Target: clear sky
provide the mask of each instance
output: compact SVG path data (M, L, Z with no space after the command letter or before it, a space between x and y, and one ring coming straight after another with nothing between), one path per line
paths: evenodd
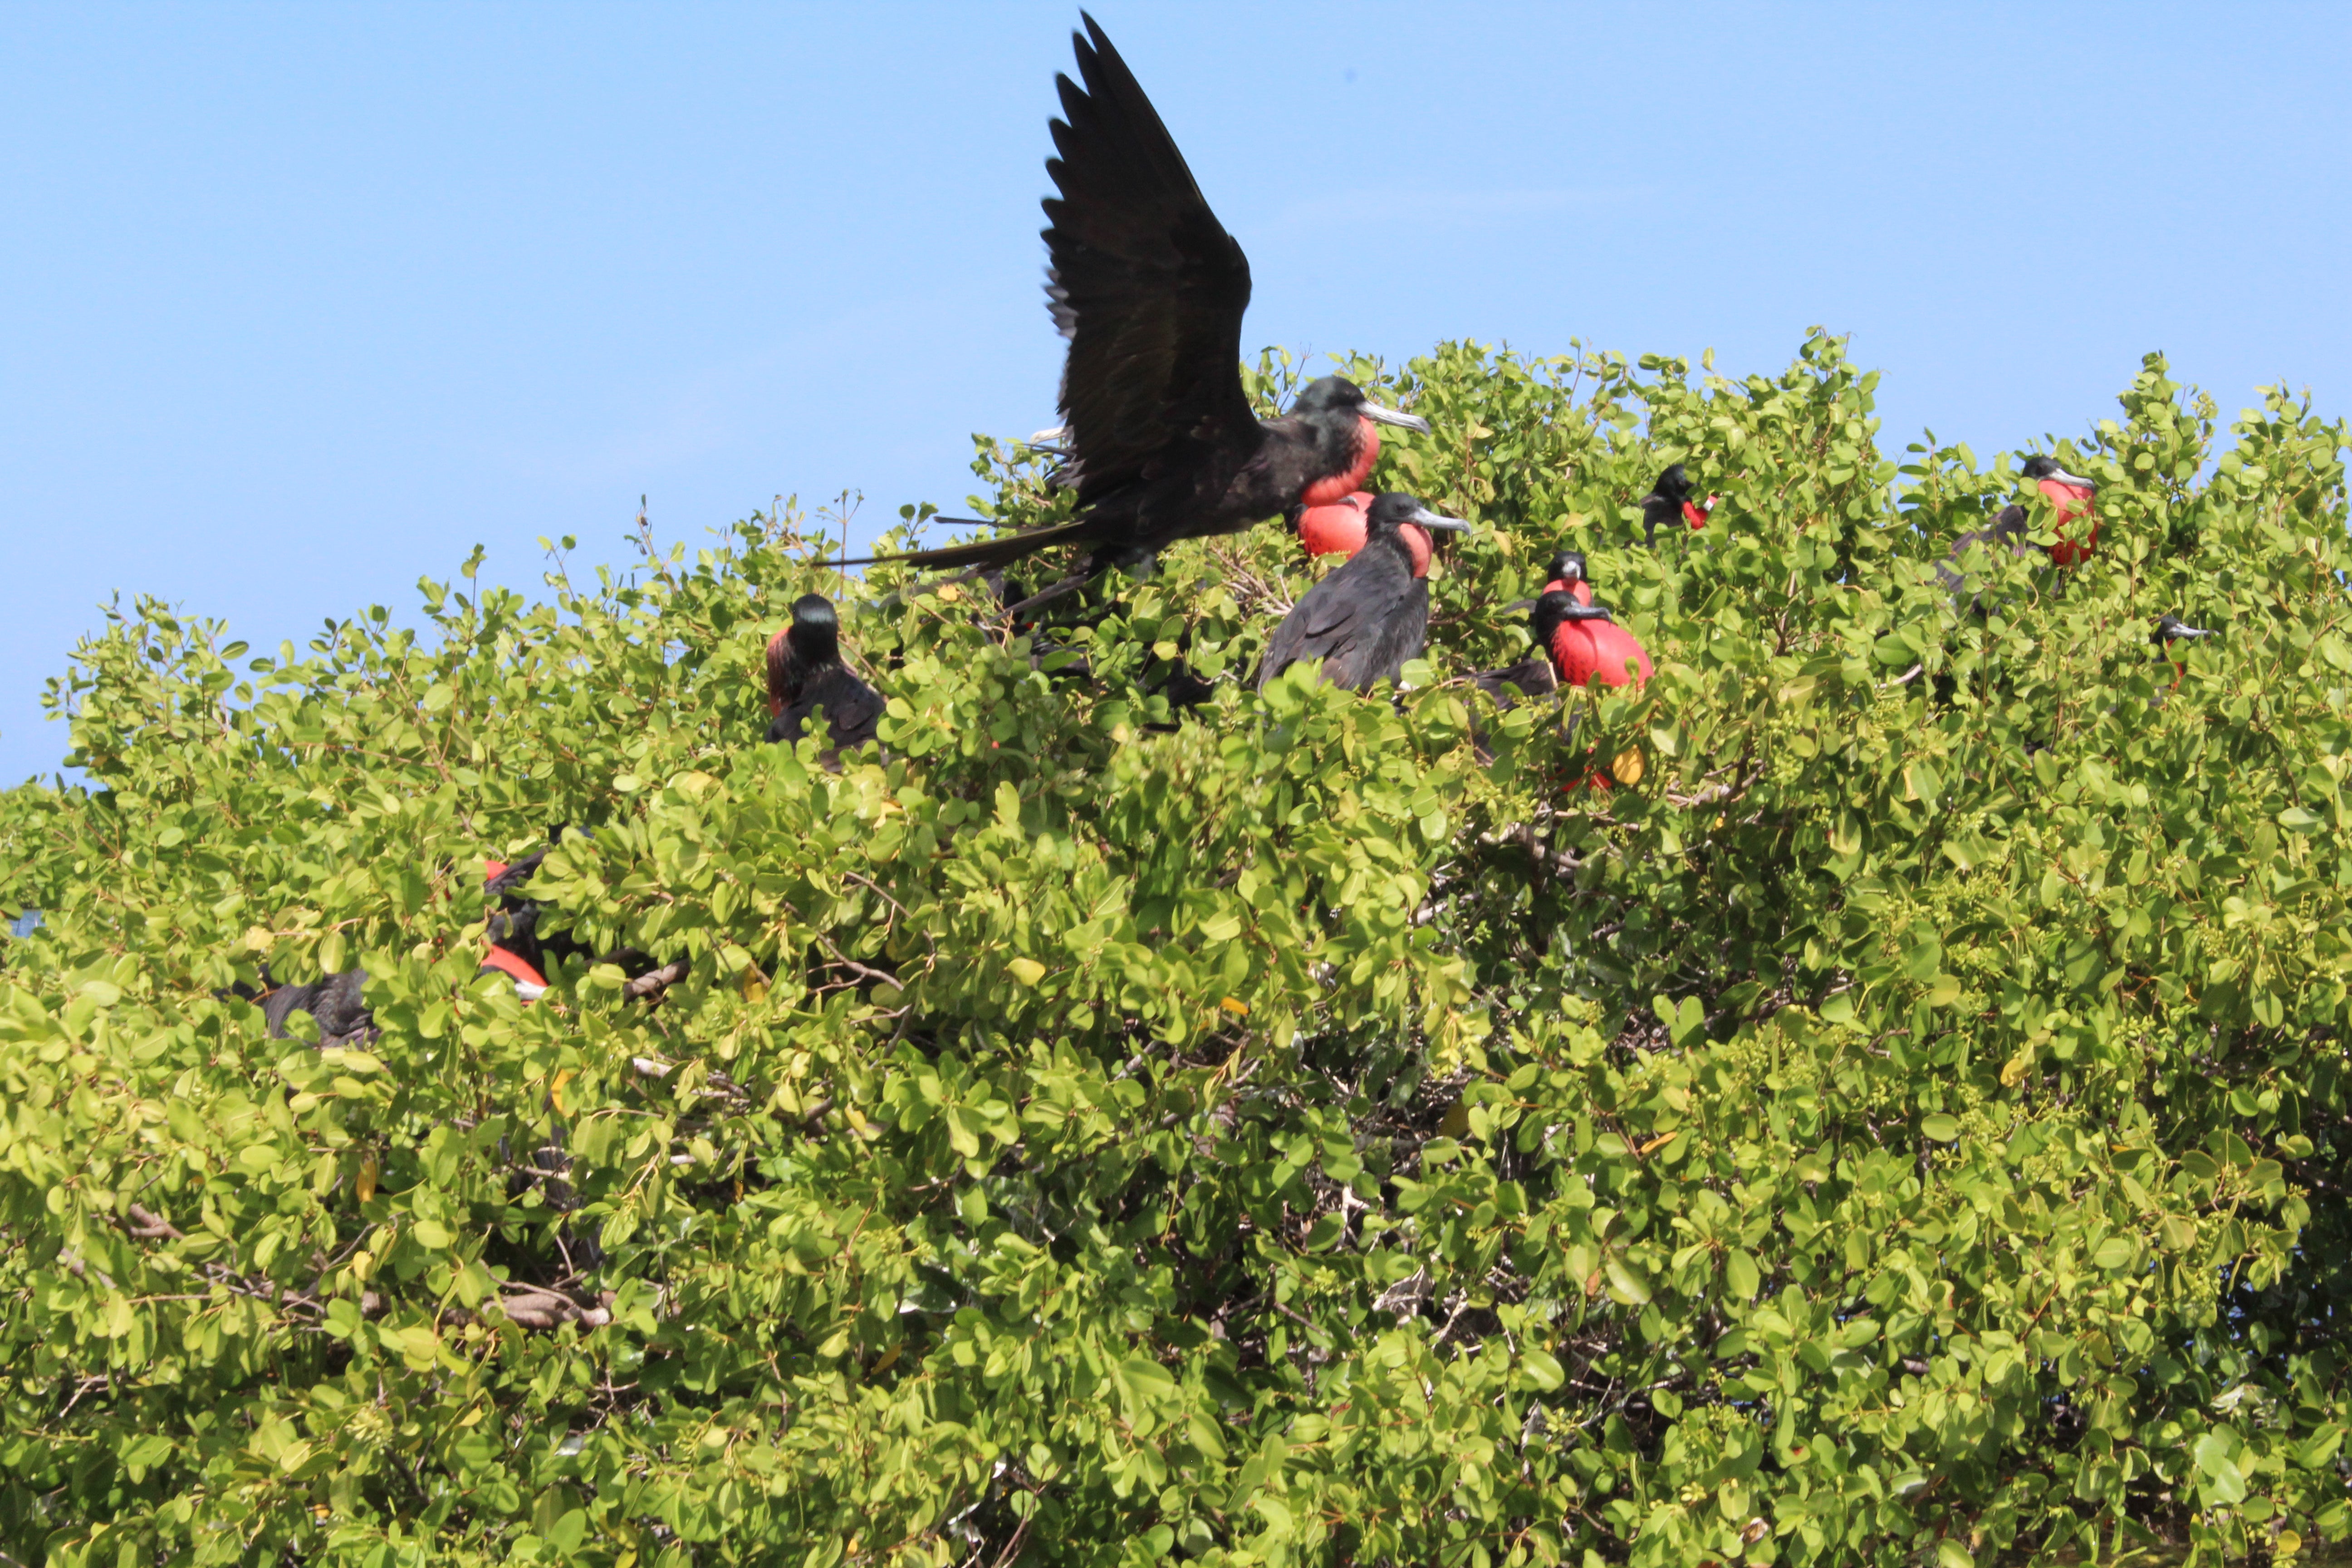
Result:
M158 595L267 648L373 602L411 617L418 575L447 576L477 541L496 580L536 587L540 535L578 534L583 560L616 561L642 492L658 532L692 541L782 494L863 490L862 536L910 500L961 504L972 431L1023 434L1051 422L1059 352L1039 294L1045 126L1077 8L1053 5L0 6L0 779L54 769L67 744L36 700L110 593ZM2310 386L2331 416L2351 408L2352 7L1334 5L1181 7L1103 0L1097 12L1158 105L1256 278L1244 342L1408 355L1446 337L1717 355L1727 371L1778 370L1812 322L1852 334L1855 357L1876 368L1892 445L1927 426L1987 453L2099 419L2150 348L2237 411L2263 383Z

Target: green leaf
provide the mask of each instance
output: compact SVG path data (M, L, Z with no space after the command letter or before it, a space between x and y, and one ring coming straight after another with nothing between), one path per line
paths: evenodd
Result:
M1934 1142L1955 1142L1960 1135L1960 1123L1951 1115L1938 1112L1927 1115L1922 1120L1921 1130L1924 1136Z

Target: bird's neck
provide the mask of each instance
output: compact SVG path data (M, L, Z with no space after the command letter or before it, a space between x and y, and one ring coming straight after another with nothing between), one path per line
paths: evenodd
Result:
M1405 524L1398 531L1400 540L1410 558L1413 576L1417 579L1426 578L1433 553L1433 542L1427 531L1416 525Z
M1379 456L1381 441L1376 422L1360 415L1344 419L1317 419L1307 423L1308 437L1314 443L1320 468L1303 489L1300 500L1308 506L1337 502L1362 487Z

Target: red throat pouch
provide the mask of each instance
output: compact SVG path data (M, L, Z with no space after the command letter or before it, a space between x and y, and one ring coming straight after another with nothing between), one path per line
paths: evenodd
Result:
M2069 485L2055 479L2045 479L2038 482L2038 489L2055 509L2054 531L2059 534L2059 542L2052 548L2052 561L2061 567L2074 567L2095 552L2100 528L2092 509L2093 492L2084 488ZM2067 526L2078 520L2088 520L2087 536L2079 543L2066 537Z
M1399 531L1412 560L1412 575L1418 580L1427 576L1434 543L1427 531L1415 524L1406 524Z
M1310 557L1330 554L1351 556L1363 546L1366 536L1366 513L1373 497L1360 490L1332 502L1307 506L1299 517L1298 538Z
M1337 502L1362 487L1377 459L1381 445L1378 426L1370 418L1360 416L1353 460L1346 473L1313 481L1301 494L1301 501L1310 507Z
M495 968L520 982L543 988L547 985L544 977L528 963L510 952L493 945L488 951L482 962L482 967Z

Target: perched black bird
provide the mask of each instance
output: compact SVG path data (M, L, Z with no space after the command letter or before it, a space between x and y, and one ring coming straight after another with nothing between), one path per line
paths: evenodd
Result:
M1945 561L1937 564L1937 574L1945 590L1955 595L1956 605L1964 595L1969 599L1965 608L1981 614L1981 594L1975 590L1963 568L1964 558L1969 550L1980 547L1990 553L2004 550L2012 556L2023 556L2040 550L2027 536L2029 519L2024 507L2013 503L2004 507L1986 527L1963 532L1955 539Z
M940 568L994 568L1054 545L1083 546L1090 553L1083 571L1019 606L1064 593L1106 567L1141 565L1175 540L1240 531L1299 503L1335 500L1360 487L1378 452L1377 423L1428 431L1426 420L1378 406L1351 381L1332 375L1309 384L1286 416L1264 423L1255 416L1240 379L1241 322L1252 290L1247 258L1211 210L1159 115L1098 25L1084 16L1086 35L1074 37L1080 84L1057 78L1064 116L1050 127L1059 156L1046 164L1060 195L1045 199L1049 310L1069 344L1058 402L1065 424L1053 436L1069 460L1057 483L1076 492L1076 515L1061 525L882 559Z
M2186 672L2186 667L2175 654L2174 644L2219 636L2219 631L2188 626L2172 614L2167 613L2159 617L2150 637L2159 656L2173 664L2174 675L2169 687L2177 687ZM2160 705L2163 698L2160 693L2156 702Z
M2218 636L2219 631L2188 626L2175 615L2168 613L2159 617L2150 638L2161 650L2168 651L2174 642L2184 639L2195 639Z
M213 994L224 1000L232 996L259 1004L266 1020L268 1038L289 1038L289 1021L296 1012L310 1014L317 1024L320 1047L341 1047L369 1045L382 1035L362 996L366 976L364 968L355 967L296 986L275 984L265 963L259 969L257 988L241 982Z
M1403 663L1420 655L1424 644L1429 608L1428 584L1414 574L1414 553L1404 534L1407 529L1468 531L1469 523L1433 513L1413 496L1393 492L1380 495L1367 514L1367 538L1363 548L1307 592L1269 637L1257 682L1261 689L1296 661L1323 659L1322 679L1358 691L1397 676Z
M552 963L570 956L587 956L588 950L563 931L541 932L541 905L523 893L523 887L545 858L549 849L543 847L512 864L492 862L488 867L484 893L497 905L487 917L486 934L490 945L480 968L506 973L515 981L517 991L526 1002L535 1000L544 990Z
M505 973L514 981L518 994L527 1003L537 999L547 988L549 973L563 960L576 958L591 963L614 963L633 980L655 969L656 961L638 949L625 947L599 955L566 931L543 929L545 908L525 891L526 885L544 860L552 844L512 863L487 862L484 893L495 905L486 918L486 933L489 945L479 969ZM554 837L560 839L566 832L588 837L586 829L558 827Z
M771 639L766 651L766 682L772 719L766 736L770 742L799 740L808 719L821 707L825 712L830 742L829 755L875 739L885 700L842 663L839 652L837 616L834 605L821 595L809 594L794 601L792 625Z
M1694 529L1705 524L1706 512L1693 503L1694 489L1684 465L1678 463L1670 466L1660 474L1648 495L1642 498L1645 544L1654 549L1657 528L1662 524L1684 523Z

